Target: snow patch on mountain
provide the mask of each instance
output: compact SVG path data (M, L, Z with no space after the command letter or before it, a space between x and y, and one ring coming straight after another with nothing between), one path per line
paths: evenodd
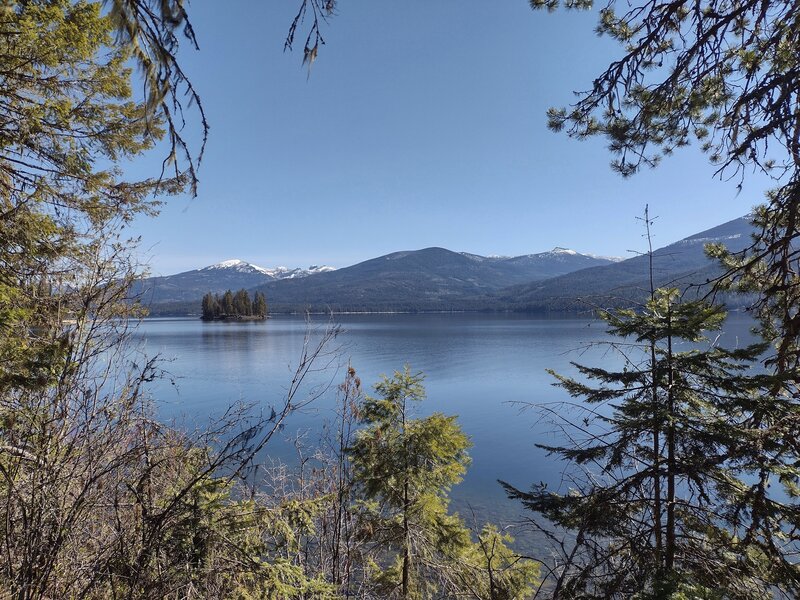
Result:
M605 260L611 262L619 262L625 259L623 257L611 256L605 256L588 253L581 253L571 249L557 246L550 251L532 255L528 255L531 257L539 257L543 258L548 257L556 257L577 256L590 258L600 260Z
M593 258L602 260L606 260L614 263L619 262L626 260L626 257L614 256L599 255L591 254L586 254L586 256Z
M199 269L201 271L210 271L223 269L236 271L242 273L260 273L272 278L277 279L297 278L335 270L335 268L323 265L311 265L308 269L296 268L290 268L283 266L279 266L271 269L262 267L239 259L230 259Z
M493 255L483 256L465 252L458 253L476 262L492 261L499 262L505 261L536 260L557 260L562 261L571 256L578 257L583 257L612 262L618 262L625 259L621 257L611 256L603 256L592 254L584 254L571 249L558 246L549 251L516 256L502 255Z
M310 265L306 271L310 274L315 274L334 271L337 270L333 267L324 265Z
M728 240L738 239L742 237L742 233L737 233L729 235L713 237L691 237L677 242L673 245L690 245L702 243L703 244L721 242Z
M502 257L492 256L483 256L471 253L465 252L459 252L459 254L467 258L476 262L483 262L489 260L495 260Z
M273 272L275 273L274 277L281 279L290 279L308 276L326 272L334 271L335 268L327 266L310 265L307 269L297 268L292 269L282 266L276 267Z
M229 269L244 273L262 273L266 275L273 276L273 270L267 269L239 259L230 259L200 269L201 271L205 271L223 269Z

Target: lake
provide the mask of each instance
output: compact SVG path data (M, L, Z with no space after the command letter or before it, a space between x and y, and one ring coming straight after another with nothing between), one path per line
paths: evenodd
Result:
M604 343L610 340L601 321L578 318L548 318L514 315L450 314L392 315L337 315L336 320L344 330L333 345L339 347L335 365L314 376L312 384L331 382L332 388L303 413L293 414L283 434L290 436L301 430L312 445L325 419L332 419L336 385L343 380L346 364L352 363L368 392L381 374L390 375L408 363L414 371L424 371L427 397L418 410L421 416L435 411L458 415L461 427L472 438L472 464L463 482L453 490L454 506L463 512L469 505L477 514L510 517L518 512L518 507L504 497L497 478L526 489L532 482L546 481L552 489L559 489L562 464L535 447L534 443L557 443L559 438L551 423L541 420L535 410L523 410L523 405L567 400L565 392L552 386L553 379L545 369L575 375L570 361L609 367L619 363L619 357ZM159 353L170 362L166 366L175 381L163 380L154 384L153 393L162 416L202 426L204 420L238 401L274 405L282 399L300 355L307 325L302 316L276 316L264 322L203 322L198 319L148 319L141 323L135 335L149 354ZM751 323L746 316L733 314L722 337L723 345L732 346L748 341ZM278 441L268 448L270 455L290 462L294 457L290 444ZM328 321L318 316L311 326L322 326Z

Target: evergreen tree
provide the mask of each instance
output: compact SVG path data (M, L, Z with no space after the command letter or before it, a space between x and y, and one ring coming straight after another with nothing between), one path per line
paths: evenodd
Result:
M793 594L800 590L800 573L793 563L792 550L774 539L792 525L781 515L788 507L765 497L751 481L758 472L775 480L795 479L798 467L789 470L768 458L777 448L764 440L755 424L770 407L765 393L776 380L767 374L753 374L752 365L767 346L760 344L734 350L697 346L706 341L703 332L719 329L725 317L723 309L700 301L680 303L677 290L658 291L642 313L628 310L604 314L610 333L625 340L621 371L575 365L589 383L557 375L559 387L588 404L584 421L575 425L568 446L539 446L579 466L574 488L564 495L540 485L525 493L505 483L509 495L557 525L575 532L574 547L563 556L554 585L554 598L663 598L716 593L725 598L771 598L775 588ZM759 517L758 502L770 502L769 518ZM692 348L678 351L679 345Z
M353 477L365 500L365 516L379 549L378 563L394 555L394 561L382 570L375 564L377 588L382 597L427 598L455 596L482 589L488 598L514 598L523 596L536 576L536 568L523 563L511 568L518 562L494 531L485 530L481 538L495 547L491 557L478 551L471 540L469 531L458 516L448 513L448 493L452 485L460 481L469 462L467 450L471 444L456 422L456 418L435 413L427 418L411 418L414 408L425 396L421 374L413 374L407 367L390 378L384 377L375 387L380 397L367 397L358 412L365 428L359 432L350 450L353 467ZM489 584L476 574L487 570L501 574Z
M233 297L233 307L235 316L250 316L252 312L252 304L250 300L248 292L244 289L240 289Z
M218 310L217 309L218 303L217 299L213 294L209 292L202 298L202 319L209 320L216 318Z
M572 107L549 110L550 127L581 139L597 135L606 137L614 157L613 168L627 177L643 166L656 166L663 158L694 141L708 154L716 174L740 178L740 185L748 172L769 176L776 186L766 194L766 203L754 211L755 245L745 254L731 258L718 246L713 252L725 258L730 277L743 279L744 287L761 295L754 307L763 322L762 332L777 346L770 363L778 372L794 371L787 381L796 380L800 361L800 258L796 250L800 233L800 127L796 92L800 87L800 55L796 50L800 36L800 21L796 20L797 4L788 0L747 0L732 2L725 0L635 2L618 6L614 0L608 0L601 10L597 32L618 42L623 48L621 56L600 73ZM552 10L562 4L562 0L531 0L531 7ZM566 7L592 9L594 0L563 0ZM797 383L786 384L778 393L799 398Z
M251 302L249 294L244 288L233 294L229 289L222 297L209 293L202 298L202 319L207 320L256 316L260 318L266 318L267 312L267 306L263 293L257 292L253 301Z
M175 58L181 32L192 45L195 38L182 0L7 0L0 7L0 68L2 72L3 132L0 147L0 459L0 506L4 550L0 559L0 588L8 598L332 597L332 588L307 570L296 550L297 540L309 534L313 503L264 507L249 500L232 484L295 406L291 390L286 404L269 419L251 419L235 410L197 435L158 423L145 387L161 373L156 359L145 359L125 345L127 318L141 314L128 301L126 289L136 275L123 225L143 214L153 214L168 195L194 190L199 155L191 153L180 131L193 117L184 113L181 98L188 98L206 130L199 99ZM138 180L126 179L128 161L161 144L168 150L162 167ZM292 385L301 382L318 351L306 349ZM132 77L134 66L140 66L140 78Z
M221 302L221 312L222 316L233 316L235 312L233 293L228 289L223 295Z
M624 176L632 175L642 166L656 166L662 158L694 141L708 154L717 175L738 177L740 186L749 172L767 175L774 183L763 204L753 211L754 245L740 254L731 254L719 243L707 248L726 268L717 285L745 290L758 296L751 308L760 321L759 333L772 344L763 361L775 376L739 437L743 440L759 431L753 458L753 487L747 503L753 525L772 524L762 531L762 542L773 548L775 535L785 539L786 548L800 547L797 467L800 463L800 302L800 125L797 110L797 91L800 87L800 24L795 3L784 0L728 2L724 0L633 2L617 10L617 2L609 0L601 10L598 32L621 43L621 56L607 67L572 107L549 110L550 127L581 139L594 135L606 136L614 159L612 166ZM531 7L552 10L562 4L561 0L531 0ZM568 8L592 8L593 0L563 1ZM793 581L797 574L789 574L786 581Z
M262 292L256 291L253 302L252 314L261 318L266 318L268 313L268 309L265 297Z

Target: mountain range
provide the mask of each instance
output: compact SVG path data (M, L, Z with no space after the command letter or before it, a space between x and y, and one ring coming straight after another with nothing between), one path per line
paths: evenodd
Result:
M150 306L152 314L179 314L183 312L196 312L200 298L207 292L220 293L227 289L258 289L266 294L272 311L294 311L309 307L316 310L359 311L395 310L440 310L459 309L474 297L496 292L511 285L543 280L593 266L610 264L616 259L586 255L562 247L546 252L512 257L486 256L437 248L419 250L396 252L337 270L330 267L312 267L308 269L267 269L239 260L230 260L206 267L169 276L144 279L135 286L134 293Z
M154 315L198 314L201 297L206 293L245 288L265 292L271 312L322 311L341 312L487 310L539 312L584 310L588 308L630 305L645 298L649 287L649 256L639 255L625 260L582 254L561 247L547 252L512 257L484 256L434 247L419 250L395 252L340 269L315 266L306 269L264 268L239 260L232 260L175 275L142 280L135 289ZM704 245L710 242L721 242L736 252L751 243L752 226L746 218L739 218L653 251L655 285L672 285L697 292L719 273L717 266L705 256Z
M272 310L281 311L294 310L298 305L307 306L313 310L364 311L464 310L483 308L482 299L512 285L544 280L593 266L612 264L612 259L591 256L560 248L548 252L512 257L488 257L433 247L420 250L396 252L303 280L268 283L257 287L267 295Z
M306 269L298 268L276 267L271 269L258 266L239 259L231 259L205 267L168 276L152 277L137 281L132 288L132 295L147 305L154 306L166 304L198 301L208 292L219 294L229 290L250 289L268 282L289 279L295 279L332 271L333 267L313 265Z
M619 307L642 301L649 295L649 258L645 253L614 264L583 270L539 282L531 282L503 290L497 297L497 303L506 309L529 312L552 311L570 311L600 307ZM709 243L722 243L730 250L736 252L747 248L752 242L753 227L745 216L693 235L653 251L654 282L656 287L677 287L695 297L708 291L708 282L721 274L720 267L705 255L705 245ZM736 299L726 298L729 303Z

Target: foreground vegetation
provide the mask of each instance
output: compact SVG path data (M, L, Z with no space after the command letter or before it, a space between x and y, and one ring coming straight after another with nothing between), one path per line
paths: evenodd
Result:
M467 469L469 442L452 416L411 417L410 407L424 397L420 376L407 369L377 383L375 397L366 397L352 368L339 389L339 413L326 442L314 449L314 469L267 468L263 452L291 415L312 400L300 391L309 372L326 361L334 329L307 343L281 406L236 406L195 433L157 421L146 386L160 375L159 361L129 346L127 285L137 274L122 227L137 215L156 212L158 198L193 188L202 146L193 153L181 135L183 92L194 102L187 108L205 133L202 105L175 58L178 42L195 43L185 6L180 0L109 0L107 6L80 0L7 1L0 9L4 122L0 160L0 506L1 516L0 587L9 598L380 598L519 598L537 592L558 598L765 598L800 594L797 553L800 545L800 414L798 410L800 295L797 240L800 203L800 121L797 116L799 22L791 2L653 2L617 15L611 5L601 12L600 30L623 43L624 54L571 109L551 111L551 125L580 137L606 135L624 176L670 152L698 138L722 170L762 169L777 185L754 215L757 232L752 248L737 256L718 246L708 249L726 269L716 286L752 292L765 344L726 352L714 346L678 353L677 340L696 342L722 324L722 310L708 302L682 302L676 292L652 290L642 310L608 313L607 319L629 361L621 372L582 366L583 381L560 377L558 384L587 403L589 414L574 423L582 435L548 449L578 466L570 493L507 488L510 494L546 519L537 523L557 546L537 586L538 568L512 552L510 538L490 524L472 529L448 509L448 492ZM337 3L303 0L288 43L304 23L313 23L304 48L307 63L320 49L319 16L332 11ZM123 164L165 143L164 170L136 182L123 178ZM145 86L140 101L132 96L132 83Z
M129 342L131 318L139 313L128 297L129 284L138 273L130 260L131 242L121 237L124 225L137 215L157 210L155 198L193 188L195 162L174 123L180 86L189 86L173 57L179 28L193 41L181 2L115 1L106 14L99 2L45 0L4 4L0 49L6 122L0 159L0 490L1 523L0 590L8 598L288 598L469 596L474 597L523 597L534 586L537 569L509 550L510 537L489 525L472 532L448 507L447 494L466 469L468 441L451 416L412 419L406 407L422 398L421 378L406 371L378 384L378 398L364 397L353 369L340 390L341 415L328 444L312 450L315 469L296 471L266 462L265 449L290 416L313 399L301 391L309 371L323 367L336 329L308 340L281 406L236 406L195 432L159 423L146 386L162 374L158 358L144 356ZM164 164L174 169L137 182L122 179L121 163L155 147L165 136L169 151ZM245 292L208 299L209 309L227 315L266 315L266 301L260 294L252 303ZM139 64L147 93L142 102L132 100L132 59ZM393 472L375 484L375 459Z

